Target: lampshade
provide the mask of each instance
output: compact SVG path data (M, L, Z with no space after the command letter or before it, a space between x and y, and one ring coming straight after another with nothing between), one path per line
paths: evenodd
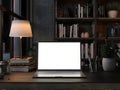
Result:
M31 27L29 21L25 20L13 20L12 23L9 36L12 37L32 37L32 32Z

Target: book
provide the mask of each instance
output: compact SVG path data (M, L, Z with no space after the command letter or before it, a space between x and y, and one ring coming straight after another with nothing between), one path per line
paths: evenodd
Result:
M66 25L66 37L70 37L70 25Z
M73 24L73 38L78 38L78 24Z
M79 3L78 5L78 18L82 17L81 16L81 7Z
M63 24L58 24L58 28L59 38L63 38Z
M88 4L87 2L86 9L86 16L88 19L89 15L89 9Z
M83 10L84 12L83 8L84 10L83 6L80 7L81 11L80 9L81 13L81 18L83 18Z
M27 64L33 61L33 58L31 57L27 57L23 58L11 58L9 63L12 64Z
M66 38L66 27L64 25L63 30L63 37Z
M71 24L70 29L70 38L72 38L73 34L73 26Z
M21 62L17 63L13 62L15 63L9 63L10 66L22 66L31 65L35 64L35 61L34 60L28 63Z
M84 59L84 44L81 44L81 59Z
M90 58L93 59L94 57L94 44L92 42L90 45Z
M31 71L35 69L35 65L31 65L29 66L11 66L10 69L12 71L23 72L27 72Z
M88 51L89 47L88 43L85 43L85 59L88 59L89 55L88 52L89 54L89 49Z

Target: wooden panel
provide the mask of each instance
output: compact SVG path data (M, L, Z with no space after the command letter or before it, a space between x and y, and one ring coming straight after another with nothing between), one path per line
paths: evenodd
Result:
M97 37L102 38L100 37L105 37L106 36L107 28L106 23L105 25L101 23L97 25L96 26L96 33Z
M54 0L33 0L33 40L34 42L43 41L50 41L54 40Z

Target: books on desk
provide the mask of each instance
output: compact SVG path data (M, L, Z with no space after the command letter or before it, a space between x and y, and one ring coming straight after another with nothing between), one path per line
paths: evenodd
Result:
M11 66L11 71L15 71L26 72L32 71L35 67L35 65L32 65L28 66Z
M34 69L35 67L35 60L31 57L26 57L24 58L11 58L10 61L10 67L11 71L17 71L28 72Z
M10 64L27 64L33 61L33 58L31 57L28 57L24 58L11 58L10 60Z

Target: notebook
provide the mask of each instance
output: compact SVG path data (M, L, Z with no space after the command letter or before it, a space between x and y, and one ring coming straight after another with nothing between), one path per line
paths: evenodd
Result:
M81 70L81 56L80 52L81 52L80 48L80 44L82 43L79 42L38 42L38 63L37 70L34 75L33 77L35 78L48 77L86 77L86 76Z

